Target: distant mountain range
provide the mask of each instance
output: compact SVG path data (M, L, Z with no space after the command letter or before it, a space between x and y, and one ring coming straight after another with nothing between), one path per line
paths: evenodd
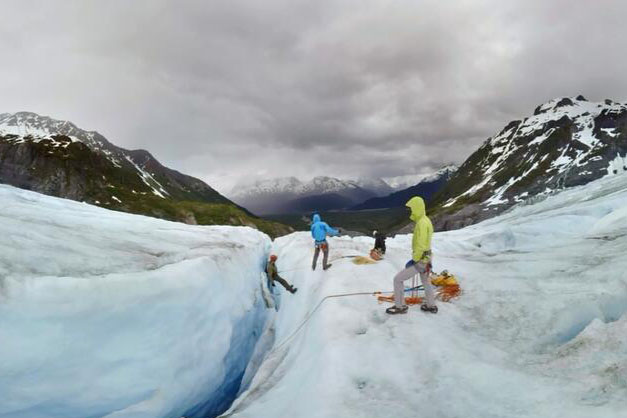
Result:
M377 196L385 196L399 189L388 184L388 182L383 179L377 178L373 179L361 178L354 181L357 185L363 189L368 190L375 194Z
M272 179L259 181L247 186L237 186L229 196L232 200L259 215L285 213L297 213L315 210L330 210L346 208L372 197L376 196L376 192L360 187L355 181L346 181L330 177L319 176L308 182L302 182L294 177Z
M424 174L410 174L392 177L387 177L381 178L385 183L389 185L392 190L388 194L397 191L403 190L416 185L427 178L431 177L436 173L430 173Z
M599 103L589 102L582 96L552 100L536 108L532 116L510 122L497 134L490 138L462 164L447 184L434 198L431 209L437 229L453 229L474 223L495 215L516 204L523 203L529 199L537 199L564 188L581 185L605 176L617 175L627 170L627 104L618 103L608 100Z
M0 113L0 182L50 195L82 201L107 208L196 224L224 224L253 226L272 235L277 235L290 231L285 226L258 218L239 207L200 180L163 166L148 152L143 150L128 150L115 146L97 132L80 129L71 122L59 120L29 112L19 112L14 114Z
M392 193L386 196L372 198L351 208L351 210L364 210L388 208L403 207L410 198L414 196L421 196L428 204L434 196L438 192L445 186L452 176L457 170L457 166L451 165L442 168L435 173L427 176L421 176L419 182L406 188Z
M397 204L394 199L388 201L386 197L399 191L382 179L373 179L343 180L331 177L316 177L308 182L303 182L294 177L287 177L259 181L249 185L239 185L234 188L229 197L239 204L260 215L300 213L316 210L321 211L367 208L371 206L384 207L393 207L380 202L395 202L390 204L394 206L402 206L407 201ZM396 178L395 186L403 185L412 178L417 179L415 184L411 184L412 187L424 180L423 187L418 192L426 192L428 196L439 189L448 177L444 175L444 171L429 175L404 176L402 182ZM454 166L446 169L447 174ZM377 203L364 204L372 201Z

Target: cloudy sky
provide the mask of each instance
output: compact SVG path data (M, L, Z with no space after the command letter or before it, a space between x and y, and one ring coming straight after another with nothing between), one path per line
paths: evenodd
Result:
M388 176L427 172L449 162L460 163L484 140L502 128L508 121L530 115L536 106L553 97L583 95L590 100L627 100L627 1L526 0L522 1L446 0L247 0L165 1L3 0L0 30L0 113L26 110L75 122L79 127L100 132L119 147L148 149L165 165L201 178L225 193L240 181L290 175L306 179L318 174L348 178Z

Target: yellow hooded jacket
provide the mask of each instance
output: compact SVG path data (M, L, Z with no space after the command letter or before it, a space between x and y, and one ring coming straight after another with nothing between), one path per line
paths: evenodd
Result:
M433 232L433 227L430 219L426 216L425 203L421 197L415 196L409 200L405 205L411 209L410 219L415 222L415 226L413 234L412 245L413 260L416 262L430 263L431 259L431 243Z

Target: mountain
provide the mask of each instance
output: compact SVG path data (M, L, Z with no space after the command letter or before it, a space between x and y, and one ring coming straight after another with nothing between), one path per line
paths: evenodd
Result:
M257 218L234 204L202 181L161 165L149 152L142 150L127 150L114 145L98 132L82 130L71 122L58 120L28 112L20 112L13 114L0 114L0 182L46 194L85 202L112 209L194 224L224 224L253 226L274 235L290 232L287 227Z
M414 196L422 196L428 204L432 197L445 186L457 169L454 165L444 167L431 175L424 176L417 184L402 190L390 194L384 197L379 197L373 198L351 208L351 210L364 210L388 208L403 207L408 200Z
M304 212L314 210L328 210L343 209L364 201L377 195L375 192L363 188L353 181L347 181L325 176L318 176L307 182L303 182L293 177L281 178L258 181L250 185L240 185L236 186L230 196L235 202L257 214L275 214Z
M388 194L393 193L395 189L388 184L387 182L380 178L376 179L362 178L357 179L353 182L363 189L368 190L376 194L377 197L387 196Z
M387 177L383 179L394 191L402 190L417 184L424 178L429 176L429 174L410 174L406 175L391 177Z
M552 100L536 108L533 115L523 119L510 122L497 134L490 138L462 164L457 172L433 200L430 212L433 216L437 229L453 229L474 223L495 215L514 205L532 198L537 199L561 189L585 184L596 179L617 174L627 170L627 105L609 100L599 103L589 102L582 95L575 98L563 98Z

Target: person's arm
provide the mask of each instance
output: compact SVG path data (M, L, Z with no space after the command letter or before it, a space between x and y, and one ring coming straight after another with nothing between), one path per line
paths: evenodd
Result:
M335 236L339 235L339 231L331 227L327 224L325 222L325 228L328 235Z
M424 252L429 250L429 236L428 225L423 222L419 222L416 227L412 243L413 245L413 261L418 262L424 257Z

